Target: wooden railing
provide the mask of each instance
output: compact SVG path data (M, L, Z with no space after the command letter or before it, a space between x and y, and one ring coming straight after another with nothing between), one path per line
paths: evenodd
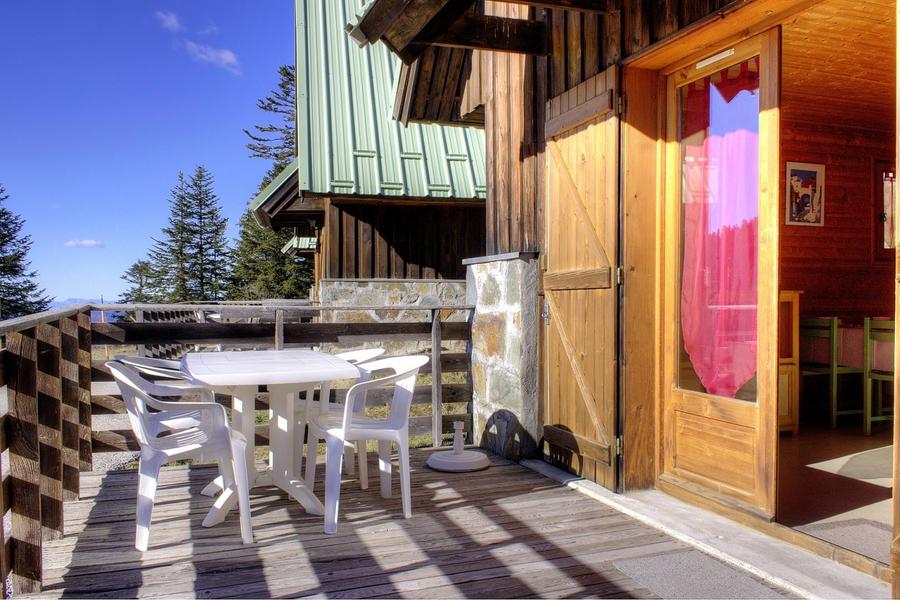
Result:
M179 348L235 346L278 349L300 345L357 345L367 342L406 341L428 345L432 360L422 373L431 373L432 383L415 387L414 404L431 404L431 415L411 417L410 434L430 434L434 444L440 445L445 434L452 432L452 420L465 420L467 432L471 430L471 383L467 351L442 351L447 341L465 347L470 337L469 321L445 321L449 313L470 313L469 306L418 306L332 307L257 303L241 305L81 305L0 322L4 345L0 353L0 449L5 455L0 463L0 563L4 595L40 592L43 542L63 536L63 502L79 498L79 472L91 470L93 453L139 449L131 430L92 431L92 416L124 413L124 406L104 364L106 352L117 353L125 346L154 347L171 356ZM397 322L317 322L323 310L333 314L342 311L425 312L425 320ZM91 322L91 311L137 313L137 321ZM368 406L385 405L389 398L375 394L368 399ZM268 444L267 427L257 428L257 444ZM257 409L267 408L267 393L257 395ZM347 390L332 390L332 399L340 400ZM450 415L447 408L463 406L464 412ZM217 400L230 406L230 398L217 395ZM447 373L458 373L454 381L445 381ZM208 320L209 313L217 313L219 321ZM154 314L152 323L139 316ZM191 313L198 315L192 322L184 316Z

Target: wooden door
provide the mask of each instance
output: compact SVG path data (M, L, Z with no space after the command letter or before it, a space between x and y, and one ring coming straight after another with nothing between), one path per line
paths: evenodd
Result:
M545 379L544 438L550 449L548 460L612 489L616 483L616 400L617 290L615 284L618 225L618 154L619 120L616 114L617 73L613 67L548 102L546 161L547 192L543 284L545 295Z
M775 29L701 60L667 69L665 199L666 206L663 272L663 389L659 487L670 492L695 494L766 517L774 516L779 362L777 342L778 314L779 134L779 32Z

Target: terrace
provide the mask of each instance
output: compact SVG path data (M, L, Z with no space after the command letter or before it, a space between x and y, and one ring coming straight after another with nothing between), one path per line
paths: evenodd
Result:
M628 575L622 565L634 560L698 555L689 546L516 463L492 455L489 470L467 474L437 473L423 465L433 446L446 444L454 419L471 426L472 399L467 352L470 325L467 305L368 307L389 322L326 322L348 308L292 303L259 303L236 305L127 305L76 306L0 323L6 342L3 353L2 478L0 505L4 515L0 556L5 596L26 593L68 597L201 596L210 597L326 595L331 596L561 596L652 597L655 593ZM236 510L220 525L205 530L199 523L214 500L198 493L216 472L210 464L165 466L160 478L149 551L137 552L133 544L137 474L132 464L116 471L91 470L101 455L138 448L130 431L102 424L123 417L124 407L103 365L106 355L127 351L170 357L194 348L346 347L374 340L386 345L411 344L432 356L434 367L419 380L411 424L421 446L412 453L413 518L403 520L396 478L392 500L381 499L376 486L363 491L353 476L344 476L338 535L324 535L321 521L276 487L254 487L251 497L255 544L242 545ZM257 427L257 444L267 445L266 427ZM267 395L262 389L255 408L266 409ZM340 399L346 390L332 390L332 399ZM325 491L320 480L314 490L320 498ZM354 320L369 309L354 307ZM229 406L230 398L217 395L217 401ZM753 586L765 585L742 574Z

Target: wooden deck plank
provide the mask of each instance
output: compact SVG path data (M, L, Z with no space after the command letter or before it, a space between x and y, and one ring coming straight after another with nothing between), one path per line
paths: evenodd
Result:
M342 488L341 518L337 535L323 535L321 517L310 516L274 488L256 488L252 497L255 545L241 545L236 512L214 529L199 526L212 501L198 494L215 473L208 467L170 468L162 473L148 552L141 554L133 549L135 473L82 474L82 500L65 504L65 538L49 542L45 548L44 595L48 597L281 597L314 595L332 597L502 597L533 596L652 597L651 593L614 568L613 560L686 551L685 545L620 513L508 461L495 459L491 470L462 475L437 473L424 467L427 451L413 452L413 519L403 520L397 483L391 500L380 498L376 469L370 467L370 489L361 491L357 480L346 480Z

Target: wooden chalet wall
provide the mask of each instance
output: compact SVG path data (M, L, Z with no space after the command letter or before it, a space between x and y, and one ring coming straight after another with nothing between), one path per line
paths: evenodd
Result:
M829 2L813 8L783 26L782 161L825 164L825 227L786 226L782 215L781 236L781 289L802 290L801 313L809 316L832 315L855 320L894 314L893 252L878 248L877 228L883 227L877 219L882 203L881 189L874 185L882 170L877 167L894 161L894 138L895 82L892 41L893 31L877 32L873 29L892 14L892 7L877 0L860 0L851 14L843 3L844 18L834 18L838 5ZM867 43L848 46L845 39L865 39ZM784 215L784 180L782 176L781 211ZM830 27L820 26L828 18Z
M476 204L472 206L448 205L406 205L342 202L335 200L327 206L322 248L324 268L324 278L465 279L465 270L461 262L464 258L481 256L485 253L484 207Z
M474 52L473 62L481 60L483 64L473 66L472 73L482 73L481 86L464 93L463 106L471 106L474 100L466 97L467 93L483 98L486 114L488 190L487 211L487 254L539 250L542 238L544 114L546 100L575 87L610 66L729 4L726 0L623 0L621 12L601 15L555 10L536 9L504 2L486 2L485 12L490 15L547 20L550 33L550 54L546 58L494 52Z

